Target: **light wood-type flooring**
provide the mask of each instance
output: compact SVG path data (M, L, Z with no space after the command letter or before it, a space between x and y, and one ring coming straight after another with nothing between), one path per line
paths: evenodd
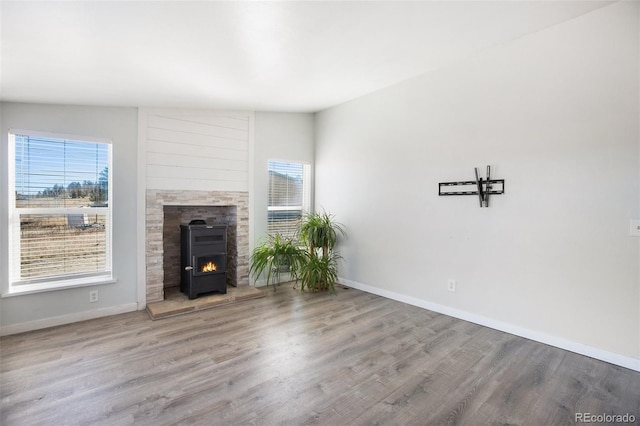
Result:
M383 425L487 424L560 425L576 423L576 412L597 415L640 415L640 373L481 326L352 289L339 288L336 295L303 293L287 284L261 298L152 322L146 312L130 313L5 337L0 340L1 425L66 425L340 425L378 424Z

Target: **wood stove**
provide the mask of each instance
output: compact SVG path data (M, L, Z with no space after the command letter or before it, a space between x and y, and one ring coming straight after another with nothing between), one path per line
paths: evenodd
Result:
M204 293L217 292L223 294L227 293L226 272L227 225L207 225L203 220L195 220L186 225L180 225L181 231L181 279L180 288L191 300Z

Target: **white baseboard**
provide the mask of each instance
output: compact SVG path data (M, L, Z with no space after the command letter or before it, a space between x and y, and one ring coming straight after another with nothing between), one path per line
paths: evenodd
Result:
M391 291L378 288L346 279L340 277L339 282L346 286L429 310L467 321L552 346L603 361L640 372L640 359L625 356L589 346L581 343L550 335L511 324L480 315L423 300Z
M92 319L119 314L138 310L138 303L129 303L110 307L64 315L45 319L16 324L0 327L0 336L10 335L30 331L67 324Z

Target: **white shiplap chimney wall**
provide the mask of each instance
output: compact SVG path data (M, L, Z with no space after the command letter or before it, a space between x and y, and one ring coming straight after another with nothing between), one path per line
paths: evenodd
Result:
M232 191L249 191L249 151L253 116L251 112L204 111L182 110L141 110L139 117L140 138L145 147L146 174L145 179L146 189Z

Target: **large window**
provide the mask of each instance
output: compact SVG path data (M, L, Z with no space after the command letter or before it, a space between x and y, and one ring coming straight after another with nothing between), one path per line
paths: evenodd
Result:
M289 237L294 236L303 213L309 211L310 205L310 165L302 163L274 161L268 161L269 182L268 205L268 227L267 232L272 235L279 234Z
M10 293L100 282L111 279L111 150L111 145L108 141L85 138L68 138L63 136L21 131L12 131L9 136L9 257Z

